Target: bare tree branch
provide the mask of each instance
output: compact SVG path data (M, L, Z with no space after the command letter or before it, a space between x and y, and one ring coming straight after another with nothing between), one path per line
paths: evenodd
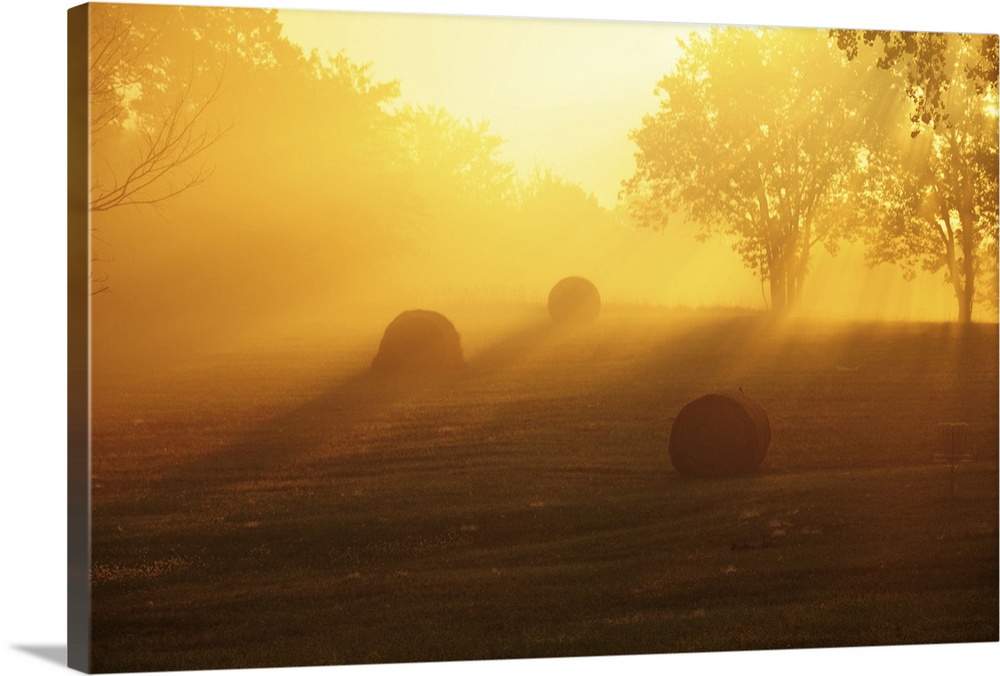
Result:
M230 130L208 126L205 122L206 111L217 98L221 87L220 78L209 96L199 104L190 115L186 115L192 83L188 83L154 128L142 128L143 144L129 174L112 188L102 190L96 185L91 200L91 210L95 212L104 211L123 205L153 204L162 202L204 182L211 173L204 162L178 184L171 184L170 178L217 143ZM155 189L165 184L165 189Z
M144 72L139 63L155 40L156 30L141 36L119 6L103 10L111 13L94 22L90 59L91 147L111 124L121 125L123 129L133 124L142 140L138 153L126 176L121 180L112 172L111 186L95 181L91 189L91 212L100 212L127 205L158 204L204 182L211 173L205 162L195 163L230 130L210 125L206 113L220 95L222 80L220 76L207 96L199 102L193 101L194 73L186 81L173 101L154 114L140 115L129 109L129 98L147 95L142 90Z

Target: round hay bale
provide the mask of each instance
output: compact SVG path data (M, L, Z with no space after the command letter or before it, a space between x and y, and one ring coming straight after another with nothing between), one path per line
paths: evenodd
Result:
M406 311L397 316L386 328L371 367L373 371L384 374L409 375L426 375L453 372L465 366L459 334L450 320L440 313L419 309Z
M598 290L594 284L585 278L577 276L571 276L558 281L551 290L548 299L548 308L550 316L555 322L563 324L582 324L594 321L599 314L601 306L601 299Z
M681 474L695 476L729 476L750 473L758 469L765 457L771 436L769 420L763 409L740 390L719 392L702 396L683 407L674 421L669 438L669 452L672 463Z

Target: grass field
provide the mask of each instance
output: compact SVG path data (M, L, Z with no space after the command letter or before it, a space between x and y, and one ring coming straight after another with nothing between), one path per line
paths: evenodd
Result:
M93 383L93 670L132 671L985 641L998 641L998 326L828 323L709 312L671 312L609 307L591 328L559 332L539 312L447 312L462 334L469 370L458 377L420 384L375 380L366 373L384 326L263 342L252 348L163 352L138 367L123 355L96 349ZM672 469L666 450L672 419L683 405L703 393L740 386L768 412L774 436L762 469L748 478L685 480ZM967 461L957 467L953 491L949 466L940 463L937 423L968 422Z

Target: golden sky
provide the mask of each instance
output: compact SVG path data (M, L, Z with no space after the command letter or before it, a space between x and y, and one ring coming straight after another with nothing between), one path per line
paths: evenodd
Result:
M628 132L639 124L643 114L656 109L655 84L670 69L679 52L676 41L700 27L691 24L573 19L531 19L333 11L285 10L279 16L289 38L306 48L334 54L341 50L355 62L371 64L375 80L399 80L404 104L441 106L457 117L489 121L491 130L506 140L502 156L526 172L536 165L549 168L593 193L604 207L613 208L620 181L634 169Z

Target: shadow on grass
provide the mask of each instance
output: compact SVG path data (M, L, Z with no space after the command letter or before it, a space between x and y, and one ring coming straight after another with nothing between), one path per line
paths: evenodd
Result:
M489 377L523 360L533 351L558 332L559 328L549 321L535 321L527 324L509 332L503 337L478 352L469 359L469 375L475 377Z
M393 433L392 420L385 417L389 409L433 398L471 382L486 380L514 364L546 340L554 332L550 323L528 325L509 334L476 354L466 367L460 371L418 376L392 376L364 370L347 377L322 394L301 405L253 425L234 441L174 468L152 486L154 499L164 496L184 494L203 480L215 485L278 479L285 469L293 475L295 462L315 454L323 456L356 454L362 451L357 429L383 429L386 434Z

